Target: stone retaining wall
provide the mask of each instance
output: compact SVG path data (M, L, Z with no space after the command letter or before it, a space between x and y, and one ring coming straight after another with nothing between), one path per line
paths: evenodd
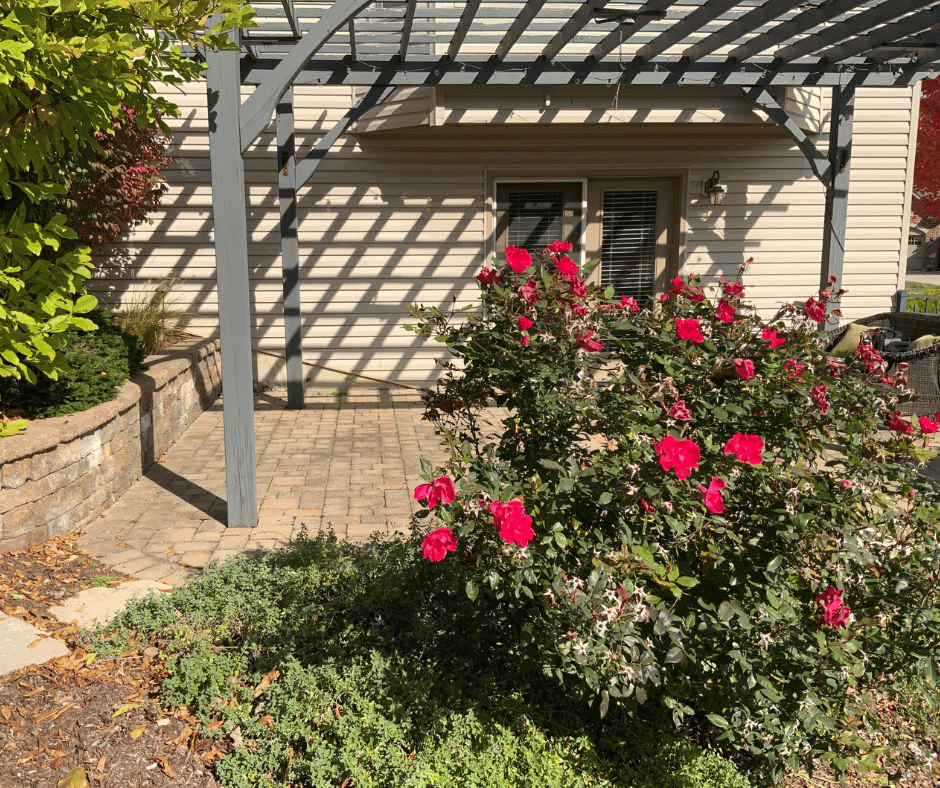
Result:
M183 434L192 421L214 402L221 392L219 339L200 339L178 344L164 354L147 358L148 368L126 382L115 399L80 413L49 419L31 421L25 434L0 439L0 552L21 548L73 530L99 516Z

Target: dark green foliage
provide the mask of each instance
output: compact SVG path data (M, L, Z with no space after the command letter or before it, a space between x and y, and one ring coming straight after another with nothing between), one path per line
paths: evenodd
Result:
M602 722L592 710L567 698L533 661L520 658L524 647L504 603L474 604L463 595L461 575L456 566L433 566L421 559L415 541L351 546L326 537L300 541L292 551L253 562L242 558L208 568L203 577L169 594L139 602L118 618L94 646L99 653L124 649L130 630L147 640L152 634L167 656L170 675L163 687L168 706L188 705L206 724L213 716L226 722L211 735L227 736L237 725L244 743L218 764L218 774L226 786L340 786L350 777L352 785L394 788L459 785L516 788L747 788L748 782L724 759L665 733L664 724L647 716L631 719L614 711Z
M110 310L100 305L87 315L97 325L94 331L68 331L66 346L61 352L70 371L61 373L56 380L40 376L33 385L22 379L0 378L0 400L6 408L23 410L29 418L47 418L75 413L114 399L121 385L132 375L142 368L144 357L139 339L124 332L114 324Z

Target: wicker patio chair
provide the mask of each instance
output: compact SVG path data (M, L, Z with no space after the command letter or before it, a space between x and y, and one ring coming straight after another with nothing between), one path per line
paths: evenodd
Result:
M910 387L917 395L917 400L902 404L902 412L907 415L931 415L940 409L940 385L937 380L940 369L940 343L918 351L897 353L883 352L883 356L889 363L889 371L895 369L898 363L906 362L911 366L907 373ZM919 337L929 335L940 335L940 316L903 312L879 313L853 322L874 328L890 329L898 333L906 343ZM828 333L827 348L833 348L847 331L850 323Z

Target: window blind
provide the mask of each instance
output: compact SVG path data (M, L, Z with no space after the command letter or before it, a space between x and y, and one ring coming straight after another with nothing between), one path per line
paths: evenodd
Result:
M601 257L601 287L613 285L615 297L632 296L642 303L654 294L654 281L656 270L656 229L657 191L606 191L603 197L603 211Z

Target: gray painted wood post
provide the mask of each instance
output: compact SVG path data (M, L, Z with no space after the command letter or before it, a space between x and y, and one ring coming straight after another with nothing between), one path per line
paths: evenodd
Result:
M820 290L830 286L830 277L836 276L838 288L843 286L843 268L849 186L851 148L853 129L855 88L851 85L833 88L829 141L829 156L831 179L827 185L820 284ZM829 312L839 307L838 299L829 300Z
M210 51L206 52L212 196L220 328L228 527L255 527L258 522L257 491L255 469L255 448L248 264L248 243L244 169L239 136L240 86L238 51Z
M287 383L287 408L301 410L304 406L304 376L302 354L301 296L299 282L299 260L296 181L295 172L295 137L292 88L288 88L276 108L276 123L279 173L278 177L282 266L283 310Z

